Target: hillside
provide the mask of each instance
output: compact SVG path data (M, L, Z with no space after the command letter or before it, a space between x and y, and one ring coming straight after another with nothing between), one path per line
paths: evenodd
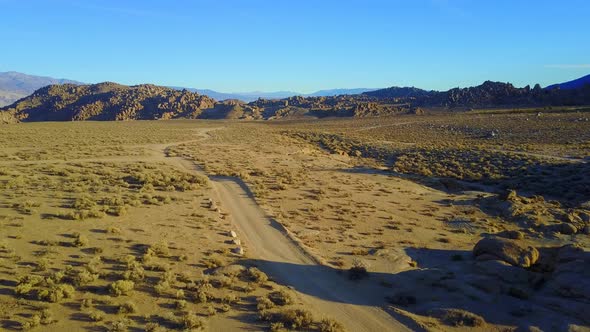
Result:
M442 107L452 109L458 108L495 107L549 106L558 105L583 105L590 104L590 85L568 90L551 89L543 89L537 84L532 90L529 86L518 88L509 83L487 81L477 87L455 88L444 92L434 91L427 91L415 88L406 88L394 87L363 93L369 97L373 97L382 101L403 102L422 107Z
M0 72L0 107L11 104L20 99L29 95L38 89L48 85L61 84L82 84L82 83L70 80L62 79L57 79L49 77L29 75L12 71L10 72Z
M545 88L549 90L556 89L569 90L582 88L583 86L588 85L590 84L590 74L583 77L577 79L562 83L551 85Z
M285 118L365 117L412 113L419 114L426 109L467 110L472 108L529 107L590 105L590 85L575 89L543 89L539 86L518 88L509 83L487 81L478 86L452 89L444 92L428 91L416 88L403 88L395 87L354 95L311 97L295 96L282 99L258 99L248 103L235 99L230 99L219 102L208 96L186 90L150 85L127 86L114 83L104 83L89 85L62 84L45 87L9 106L0 109L0 123L41 121L126 120L171 119L181 118L200 119L270 120Z
M215 100L186 90L180 91L168 88L150 85L126 86L108 82L98 84L77 86L72 84L54 85L42 88L31 95L8 107L0 109L6 118L8 114L18 121L54 121L111 120L168 119L181 117L186 118L197 118L204 109L211 108L215 105Z

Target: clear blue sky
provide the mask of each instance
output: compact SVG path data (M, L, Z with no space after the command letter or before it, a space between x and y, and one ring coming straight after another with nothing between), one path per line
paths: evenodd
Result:
M0 71L13 70L32 74L74 79L86 82L114 81L126 84L149 83L214 89L220 91L285 90L308 92L324 88L410 86L432 89L442 89L479 84L485 80L508 81L518 86L537 83L543 85L572 79L590 73L590 0L543 1L537 0L229 0L160 1L146 0L0 0L0 24L1 30Z

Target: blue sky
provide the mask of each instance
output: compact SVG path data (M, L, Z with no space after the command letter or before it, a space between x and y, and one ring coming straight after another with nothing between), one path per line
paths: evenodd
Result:
M0 0L0 24L1 32L0 71L13 70L32 74L74 79L86 82L114 81L126 84L150 83L213 89L221 91L285 90L307 92L328 88L408 86L442 90L454 87L476 85L488 80L511 82L518 86L537 83L544 85L569 80L590 73L590 0L547 1L505 0L223 0L166 1L140 0Z

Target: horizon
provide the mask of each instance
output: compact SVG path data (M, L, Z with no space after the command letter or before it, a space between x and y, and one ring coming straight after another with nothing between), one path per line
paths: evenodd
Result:
M62 78L88 83L111 81L127 85L150 84L212 90L227 93L275 92L284 91L306 94L322 90L370 87L412 86L423 89L444 91L457 87L475 86L487 81L509 82L518 87L539 83L542 87L586 76L590 68L585 56L590 50L590 45L581 42L589 32L584 15L590 5L583 1L569 1L558 6L549 1L474 3L465 0L371 1L272 3L265 1L238 2L184 1L168 4L132 1L122 4L112 1L82 1L61 0L53 2L0 0L4 12L19 13L5 18L6 43L12 50L3 54L0 71L13 71L34 75Z

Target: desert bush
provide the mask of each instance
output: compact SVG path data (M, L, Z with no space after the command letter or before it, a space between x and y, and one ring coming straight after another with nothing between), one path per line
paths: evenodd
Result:
M22 202L16 203L15 203L11 206L20 213L23 214L31 215L35 213L36 212L36 208L40 207L42 205L40 203L28 200Z
M87 237L78 233L79 234L74 235L75 238L72 244L76 247L84 247L88 245L89 241Z
M272 301L267 297L258 297L257 300L257 310L260 311L271 309L275 306L274 302Z
M440 319L447 324L451 326L456 326L479 327L484 326L486 322L483 318L477 315L467 311L459 309L439 309L430 311L429 314Z
M135 283L133 281L129 280L119 280L110 284L109 289L110 293L116 296L125 295L129 294L134 288L135 287Z
M182 310L186 308L187 306L187 301L185 300L177 300L176 302L175 300L174 307L178 310Z
M247 275L249 279L257 283L263 284L267 282L268 280L268 276L257 268L255 267L250 267L247 271Z
M209 257L204 260L204 264L207 268L211 269L213 268L217 268L225 265L224 261L219 257L217 256L211 256L213 257Z
M313 323L313 316L310 311L302 309L286 309L288 310L281 311L278 316L278 320L288 327L292 329L305 329L310 327Z
M136 282L143 280L145 277L145 271L143 267L141 266L139 262L134 261L129 265L127 270L123 274L123 278L126 280L130 280Z
M38 290L40 291L37 294L38 299L41 300L55 303L60 301L65 298L71 298L75 295L75 290L73 286L66 284L60 284L58 285L54 285L47 289Z
M36 286L43 282L43 278L39 276L35 275L28 275L19 279L19 280L14 290L15 295L20 297L28 295L33 289Z
M318 326L318 330L321 332L344 332L345 330L344 326L339 322L335 320L326 318L321 320Z
M195 294L195 301L198 303L207 303L210 298L211 298L210 294L206 291L202 289L199 289Z
M109 332L124 332L128 331L128 326L129 326L131 322L126 319L122 319L124 320L115 321L111 322L107 328Z
M163 280L154 286L154 291L160 296L169 294L171 292L172 288L169 282L164 280Z
M204 321L199 318L195 313L191 312L188 312L181 317L180 316L179 322L181 327L187 330L200 330L205 329L206 326Z
M368 273L366 263L363 262L359 260L354 260L352 266L349 270L349 278L352 280L359 280L368 277Z
M157 243L150 246L149 249L151 249L156 256L163 257L168 257L170 254L169 248L167 243L162 241Z
M58 321L54 319L53 316L52 312L48 309L44 309L41 311L40 318L41 319L40 321L42 325L48 325L56 322Z
M162 326L157 323L151 322L150 322L145 325L145 331L148 332L165 332L169 330Z
M128 211L126 206L124 205L122 206L113 206L108 209L108 213L114 216L122 216L126 215Z
M84 300L83 298L80 304L80 309L82 310L89 309L93 307L93 300L90 298L85 298Z
M67 279L68 280L73 284L77 286L80 286L88 284L95 281L99 278L99 274L94 274L89 271L85 269L80 270L70 269L66 275Z
M136 313L137 311L137 307L135 304L135 303L129 301L122 304L120 305L118 309L118 314L129 314Z
M40 324L41 326L41 317L39 314L35 314L31 316L30 320L27 321L22 323L21 325L21 329L24 330L29 330L39 326Z
M279 290L281 291L276 291L268 294L268 299L274 303L274 304L282 306L286 305L291 304L293 303L293 299L290 294L286 291L284 290Z
M217 314L217 310L211 305L209 305L205 307L205 314L208 316L213 316Z
M238 302L239 301L239 297L232 293L226 295L221 299L222 303L229 304L234 304Z
M41 259L35 263L35 271L39 272L41 271L45 271L47 270L49 265L49 261L47 259L43 258Z
M87 313L89 319L92 321L96 322L103 321L105 317L104 313L100 311L91 311Z

